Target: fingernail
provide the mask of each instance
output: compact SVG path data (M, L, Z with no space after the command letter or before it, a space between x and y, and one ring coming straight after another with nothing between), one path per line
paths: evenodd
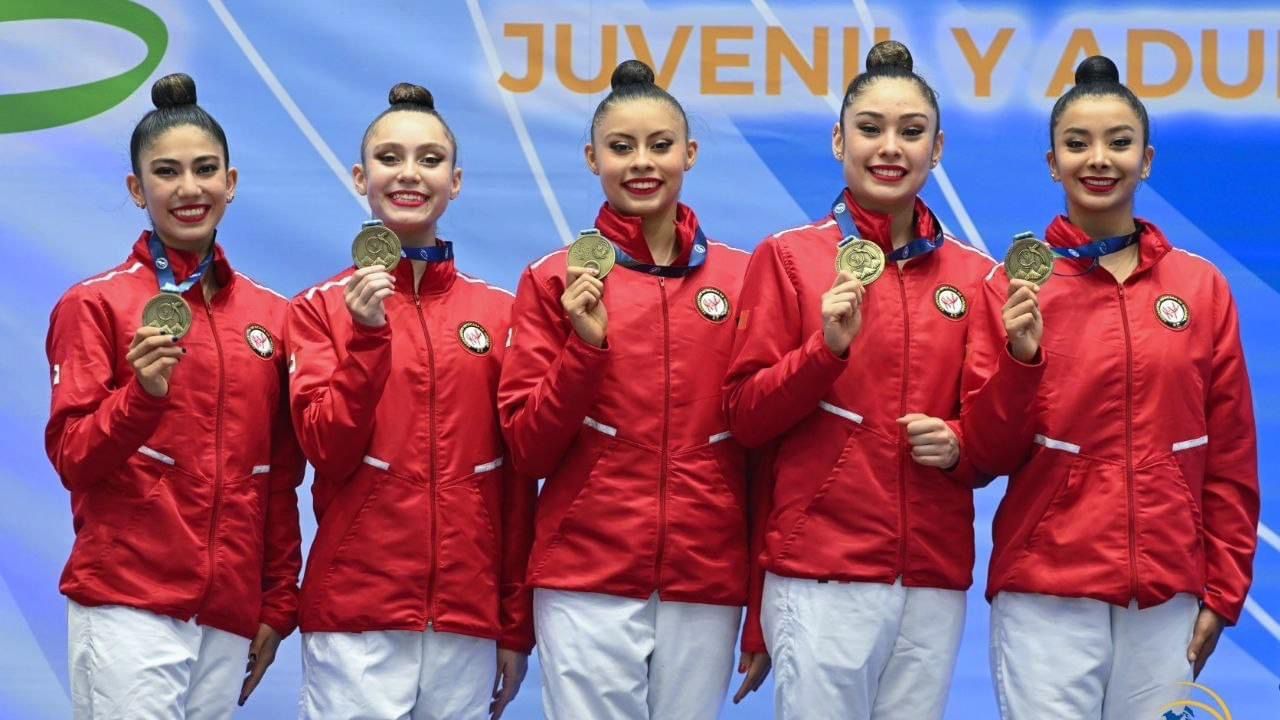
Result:
M171 335L171 342L175 343L178 341L178 337L175 335Z

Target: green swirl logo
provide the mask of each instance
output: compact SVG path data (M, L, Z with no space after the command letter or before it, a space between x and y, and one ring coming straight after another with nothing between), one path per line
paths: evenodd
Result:
M145 59L134 68L113 77L65 88L0 95L0 133L13 133L44 129L74 123L99 114L119 104L141 86L161 62L168 45L168 31L161 18L149 9L128 0L44 0L38 3L27 0L0 0L0 22L31 20L84 20L113 26L134 34L146 44L147 52Z

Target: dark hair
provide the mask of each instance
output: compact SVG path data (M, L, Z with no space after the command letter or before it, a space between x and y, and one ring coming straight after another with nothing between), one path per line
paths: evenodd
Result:
M1149 145L1150 131L1149 117L1146 108L1131 90L1119 81L1119 71L1114 62L1105 56L1098 55L1085 58L1077 67L1075 73L1075 85L1061 96L1054 105L1050 119L1050 148L1054 147L1054 132L1061 116L1072 103L1083 97L1117 97L1126 102L1139 118L1142 127L1144 148Z
M140 155L163 133L175 127L190 125L205 131L222 146L224 165L229 165L229 151L225 133L217 121L206 111L198 105L195 82L191 77L183 73L174 73L158 79L152 86L151 95L155 108L142 117L134 129L130 142L131 163L135 175L140 175Z
M941 125L940 110L936 92L922 77L913 71L913 60L910 52L905 45L897 41L887 40L875 44L869 51L866 58L866 70L852 79L849 83L841 106L839 120L842 128L846 108L870 85L881 78L899 78L909 80L915 83L926 100L933 109L938 119L935 134Z
M408 111L425 113L434 117L440 122L454 150L452 164L456 166L458 158L458 145L455 136L444 119L435 108L433 96L426 88L415 84L401 82L393 86L388 93L389 107L381 112L368 126L363 136L360 149L360 158L363 163L364 153L374 128L382 118L391 113Z
M689 125L687 115L678 100L668 92L656 84L654 71L644 62L631 58L619 64L611 75L611 91L598 105L594 113L591 124L591 130L593 138L595 127L599 124L609 108L622 102L637 99L654 99L665 103L677 111L684 124L686 138L689 134Z

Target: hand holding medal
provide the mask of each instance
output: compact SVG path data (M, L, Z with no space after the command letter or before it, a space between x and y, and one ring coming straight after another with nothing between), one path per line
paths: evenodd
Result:
M144 326L137 329L126 357L144 391L156 397L167 397L170 380L173 370L187 351L176 344L179 337L155 327Z
M581 233L579 239L570 246L567 261L566 287L561 297L561 305L576 333L586 342L597 347L603 347L607 329L607 313L603 301L604 284L603 279L612 269L617 259L613 245L596 231L592 229Z
M1033 360L1038 352L1043 335L1043 321L1038 304L1038 293L1042 284L1051 278L1054 256L1047 244L1040 241L1031 233L1021 233L1014 238L1014 243L1006 257L1005 266L1009 279L1007 300L1002 310L1002 317L1011 352L1017 360L1025 363Z
M391 273L400 260L402 249L398 236L378 220L365 222L353 242L352 250L353 260L357 269L344 289L344 299L350 313L355 321L368 327L382 327L387 323L383 302L394 293L395 278Z
M866 287L859 279L843 269L838 275L831 289L822 295L823 334L826 345L835 355L844 356L849 346L859 333L862 325L861 305L866 293Z

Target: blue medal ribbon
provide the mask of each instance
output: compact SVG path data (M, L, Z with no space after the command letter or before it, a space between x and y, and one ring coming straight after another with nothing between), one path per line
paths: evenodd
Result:
M632 270L662 277L684 277L694 272L705 263L707 254L707 240L700 226L696 228L690 258L687 265L679 266L664 266L640 262L631 256L614 242L617 264Z
M935 222L935 227L939 228L932 238L922 237L894 250L887 255L887 262L896 262L908 260L934 251L943 245L945 239L939 223ZM842 238L838 245L842 246L857 239L861 239L853 217L844 200L843 190L833 202L832 213L840 227Z
M1093 259L1095 265L1100 257L1117 252L1138 242L1142 233L1142 228L1140 225L1135 231L1127 235L1099 239L1078 247L1061 247L1051 246L1052 251L1059 256L1075 259Z
M189 277L181 283L177 282L164 245L156 233L152 231L148 241L153 265L159 281L161 291L181 295L196 285L211 266L214 255L212 245L208 253Z
M423 247L402 247L401 257L413 260L419 260L429 262L444 262L454 259L453 244L447 241L438 241L438 245Z

